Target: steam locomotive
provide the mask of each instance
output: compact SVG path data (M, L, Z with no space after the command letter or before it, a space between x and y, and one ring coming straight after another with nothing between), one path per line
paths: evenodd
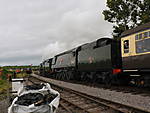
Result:
M82 45L70 50L66 51L44 61L40 64L40 74L43 76L49 77L62 80L78 80L90 82L101 82L107 84L127 84L132 83L136 85L143 86L150 86L150 23L148 23L137 27L133 29L128 30L122 33L120 41L108 38L101 38L93 42Z

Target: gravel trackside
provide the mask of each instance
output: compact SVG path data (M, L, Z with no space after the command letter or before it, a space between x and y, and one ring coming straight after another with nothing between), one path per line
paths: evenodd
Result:
M5 100L0 101L0 113L8 113L8 100L7 99Z
M137 108L145 110L149 112L150 112L150 96L144 96L136 94L135 95L130 93L126 93L122 92L112 91L108 89L98 88L91 87L84 85L70 83L62 81L54 80L55 79L46 78L33 74L32 75L32 76L43 80L47 82L49 82L56 85L62 86L68 88L85 93L92 96L99 97L104 99L113 101L119 103L124 104L129 106L133 106Z

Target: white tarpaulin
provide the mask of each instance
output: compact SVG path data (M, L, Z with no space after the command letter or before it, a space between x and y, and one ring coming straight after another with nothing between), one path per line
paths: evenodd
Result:
M55 90L52 89L48 83L45 83L40 89L36 88L38 89L31 87L24 87L20 88L20 90L18 92L18 97L16 97L13 101L11 105L8 109L8 113L55 113L58 107L60 98L60 94Z
M23 83L24 79L22 78L14 78L16 79L12 79L12 93L13 95L17 95L19 89L23 87Z

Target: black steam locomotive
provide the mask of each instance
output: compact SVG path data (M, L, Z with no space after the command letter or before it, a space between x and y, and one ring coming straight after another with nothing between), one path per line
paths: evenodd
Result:
M117 41L113 39L107 38L101 38L93 42L85 44L71 50L62 53L57 55L52 58L46 60L40 64L40 74L44 76L45 76L62 80L77 80L95 82L100 82L108 84L127 84L130 82L137 85L146 85L144 86L150 85L150 60L149 62L150 56L150 23L149 23L142 25L130 30L126 31L123 33L120 41Z

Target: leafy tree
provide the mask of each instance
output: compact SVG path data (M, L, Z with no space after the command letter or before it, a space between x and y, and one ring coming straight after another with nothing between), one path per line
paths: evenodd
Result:
M140 24L144 24L145 23L150 22L150 0L143 0L141 4L139 5L140 7L140 11L141 9L140 14L140 20L141 20Z
M116 38L120 37L121 33L126 30L127 30L136 26L139 22L140 7L139 6L141 5L141 1L139 0L107 0L107 5L108 9L103 11L104 19L111 23L114 23L113 30L113 37Z

